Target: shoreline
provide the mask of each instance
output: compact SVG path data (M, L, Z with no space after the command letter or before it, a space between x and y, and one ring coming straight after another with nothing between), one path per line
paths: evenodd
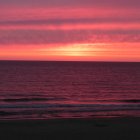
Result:
M56 139L66 139L70 140L75 139L86 139L103 140L101 139L110 140L123 140L121 139L128 140L140 140L140 117L128 117L126 118L105 118L85 119L61 119L41 120L8 120L0 121L0 139L5 140L11 139L18 140L32 139L36 140L40 140L51 139L51 140Z

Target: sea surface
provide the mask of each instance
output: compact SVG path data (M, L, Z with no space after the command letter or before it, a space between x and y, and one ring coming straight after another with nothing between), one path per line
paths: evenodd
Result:
M14 61L0 61L0 120L11 119L9 120L26 119L45 119L68 118L97 118L120 117L140 117L140 63L135 63L91 62L48 62Z

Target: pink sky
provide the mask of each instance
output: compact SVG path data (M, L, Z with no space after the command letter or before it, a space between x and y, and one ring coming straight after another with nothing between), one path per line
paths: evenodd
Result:
M140 62L140 6L139 8L140 2L137 0L124 0L123 2L120 0L117 1L113 0L97 0L81 0L83 1L75 0L70 1L64 0L48 0L47 2L44 0L37 1L27 0L23 1L19 0L14 0L11 4L11 0L1 0L0 3L0 60L61 60L65 61L69 60L78 61L76 60L87 61L136 61Z

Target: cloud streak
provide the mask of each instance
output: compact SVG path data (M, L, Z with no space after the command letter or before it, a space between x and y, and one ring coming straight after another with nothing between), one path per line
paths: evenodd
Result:
M70 0L72 1L68 0L46 0L48 1L44 0L23 0L25 1L21 0L0 0L0 4L3 5L13 5L24 6L22 5L29 6L57 6L83 6L87 5L88 6L110 6L108 7L112 6L125 7L138 7L140 5L140 1L138 0L116 0L118 1L114 0Z
M108 42L139 42L140 38L140 32L136 31L122 31L114 30L106 31L100 30L102 31L96 30L63 30L45 30L47 31L41 30L11 30L7 31L1 31L0 38L0 44L4 45L9 44L56 44L67 43L65 44L74 43L78 43L76 42L82 43L93 42L91 43Z

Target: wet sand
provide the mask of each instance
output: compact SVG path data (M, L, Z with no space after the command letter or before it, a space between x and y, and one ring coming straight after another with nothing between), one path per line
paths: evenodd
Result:
M3 120L5 121L0 121L0 140L49 140L47 139L52 140L56 139L59 140L63 139L67 140L80 139L86 140L90 139L95 140L140 140L140 118L114 118L108 119L110 118L106 119L69 119L49 120L19 120L9 121Z

